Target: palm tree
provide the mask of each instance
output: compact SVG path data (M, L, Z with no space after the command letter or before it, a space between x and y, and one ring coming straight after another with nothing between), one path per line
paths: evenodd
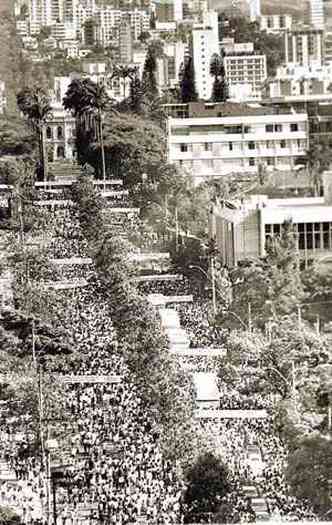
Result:
M103 112L109 102L109 98L106 91L105 86L101 84L97 84L88 78L81 80L77 79L73 80L69 86L63 101L63 105L65 109L71 110L81 127L83 119L86 127L88 120L90 129L92 123L96 122L97 126L96 130L97 138L100 146L101 154L102 171L104 184L104 190L106 186L106 171L105 154L103 136Z
M138 72L138 68L136 66L122 65L118 65L114 67L114 68L112 76L113 77L120 79L120 77L123 81L123 97L125 100L126 90L126 84L125 82L128 77L132 81L136 75L137 76Z
M50 99L46 91L41 86L36 86L31 88L25 88L17 94L17 104L22 113L27 117L30 124L34 130L38 135L39 148L40 152L40 160L43 170L43 178L45 182L48 177L47 162L48 162L46 150L46 126L46 121L52 118L52 108L50 104Z

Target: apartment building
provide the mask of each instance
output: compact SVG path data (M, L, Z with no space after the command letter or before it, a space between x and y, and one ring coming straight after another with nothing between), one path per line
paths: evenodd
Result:
M266 242L273 236L279 235L284 222L291 220L294 226L299 253L306 263L311 259L324 259L332 257L332 206L330 201L321 197L270 199L265 195L251 195L243 202L236 201L220 203L212 207L210 225L211 233L216 239L218 249L224 265L230 268L234 267L242 260L260 257L265 255Z
M262 97L262 88L267 76L266 55L246 54L236 54L234 55L226 55L224 58L224 67L229 89L230 99L238 101L259 101Z
M324 61L324 51L323 32L321 29L317 29L305 26L286 31L284 39L285 47L285 64L295 64L307 67L321 67Z
M324 0L310 0L309 5L309 15L310 25L317 29L321 29L323 30L325 26L324 13Z
M261 31L265 31L269 33L281 33L287 30L291 30L292 26L292 16L287 14L283 14L279 15L261 15L259 22Z
M261 166L270 171L277 169L284 170L290 169L301 159L305 157L308 146L308 118L306 113L298 114L274 114L268 110L263 114L246 116L245 106L239 105L243 109L240 115L227 117L168 118L168 160L181 168L187 173L192 175L198 181L211 177L227 175L231 173L257 173ZM225 104L223 112L227 111Z

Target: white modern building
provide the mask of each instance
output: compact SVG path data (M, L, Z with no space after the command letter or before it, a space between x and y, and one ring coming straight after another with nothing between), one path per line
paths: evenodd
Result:
M235 55L226 55L224 59L225 72L228 84L230 97L232 100L239 101L259 101L262 97L262 88L267 76L266 55L246 54L237 54Z
M168 118L168 161L177 165L187 173L193 175L197 181L212 177L227 175L231 173L257 173L261 166L268 171L277 170L288 170L292 168L298 159L304 157L308 148L308 114L265 114L245 116L244 109L242 115L234 117L186 118Z
M324 1L322 0L310 0L310 14L309 21L310 19L310 24L317 29L321 29L323 30L325 26L324 13Z
M247 0L248 6L249 4L250 20L252 21L256 21L261 15L261 0Z
M243 201L234 201L221 203L213 206L210 225L211 233L216 239L218 248L224 265L230 268L234 267L242 260L260 257L265 255L266 243L270 238L279 235L284 222L291 220L293 224L297 239L299 255L307 263L310 259L327 260L332 260L332 208L330 200L321 197L270 199L265 195L251 195Z

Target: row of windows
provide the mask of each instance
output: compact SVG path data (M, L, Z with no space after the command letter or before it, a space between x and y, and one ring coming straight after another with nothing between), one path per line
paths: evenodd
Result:
M195 134L214 133L237 134L247 134L252 132L252 126L234 125L221 125L200 126L196 126L176 127L172 129L172 135L184 135ZM265 124L265 133L276 132L282 132L284 128L283 124ZM299 132L299 127L298 123L290 123L289 128L291 132ZM256 131L261 131L261 128Z
M332 222L317 222L313 223L296 223L293 225L298 241L298 246L299 250L332 250ZM276 235L280 235L282 225L276 224L265 224L265 236L266 240Z
M53 129L52 127L48 126L47 125L46 132L46 137L47 139L51 139L55 138L59 140L65 139L64 134L64 130L62 126L57 126L57 127ZM70 135L71 137L75 137L75 128L73 128L68 131L70 131Z
M220 164L226 165L229 164L238 164L238 166L245 166L252 167L261 165L264 166L274 166L278 165L289 166L290 164L290 159L287 157L262 157L258 159L256 158L252 158L246 159L240 158L229 160L231 159L215 159L193 160L181 160L177 161L179 166L188 169L200 170L201 169L220 169Z
M250 141L246 143L242 142L232 142L208 143L198 144L182 143L178 145L181 152L192 152L194 148L199 151L203 149L205 151L213 151L213 146L228 146L229 151L233 151L234 146L240 146L240 148L245 148L247 145L247 149L251 150L270 149L274 149L278 148L283 149L287 147L291 147L296 145L298 149L302 149L306 147L306 141L304 140L297 139L296 142L292 140L269 141L261 142L257 143L253 141Z

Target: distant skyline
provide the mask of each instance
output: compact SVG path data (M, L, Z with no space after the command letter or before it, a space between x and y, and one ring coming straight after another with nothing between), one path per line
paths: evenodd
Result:
M294 15L303 16L308 4L308 0L261 0L261 8L262 14L277 14L281 12L287 12ZM209 0L209 4L211 8L219 10L225 10L227 11L234 10L234 12L239 11L248 13L249 9L246 0Z

